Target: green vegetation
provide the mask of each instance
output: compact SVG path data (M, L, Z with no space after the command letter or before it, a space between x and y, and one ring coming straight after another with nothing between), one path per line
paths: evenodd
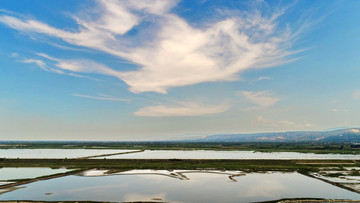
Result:
M346 174L338 172L339 173L329 173L325 174L325 176L330 177L338 177L346 175Z
M354 170L350 170L352 171L348 174L351 176L360 176L360 171L358 170L352 169Z
M194 160L172 159L2 159L0 162L0 167L50 167L54 168L61 167L80 169L101 168L126 170L137 169L163 169L167 170L176 169L207 169L230 170L242 170L251 172L254 171L297 171L301 172L312 171L316 171L321 167L360 167L360 160L214 160Z
M292 152L315 153L320 153L324 154L328 153L351 154L360 154L360 145L349 143L334 143L330 142L328 143L310 142L288 143L283 142L267 143L262 143L258 142L254 143L245 142L241 143L230 143L226 142L222 143L208 143L200 142L202 143L192 142L23 142L25 141L19 142L11 141L13 142L0 142L0 149L46 149L54 148L69 149L130 149L153 150L223 150L221 151L230 150L234 150L268 152Z

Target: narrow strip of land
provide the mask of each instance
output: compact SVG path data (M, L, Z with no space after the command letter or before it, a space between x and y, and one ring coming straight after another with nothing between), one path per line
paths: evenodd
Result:
M123 152L108 154L95 155L91 156L83 157L77 159L87 159L101 157L105 157L117 155L122 155L124 154L137 153L145 151L143 149L141 150L131 151L127 152Z
M118 169L126 170L137 169L162 169L166 170L171 169L206 169L229 170L260 171L293 171L298 170L309 171L313 171L321 167L360 167L360 160L238 160L216 159L209 159L205 160L197 159L0 159L0 167L46 167L57 168L64 167L68 168L85 169L97 168Z
M64 172L66 173L54 174L46 176L39 177L31 179L19 180L21 181L13 182L8 184L0 185L0 189L10 188L13 187L30 183L42 180L48 180L50 179L62 177L79 173L80 172L84 170L73 170L75 171Z

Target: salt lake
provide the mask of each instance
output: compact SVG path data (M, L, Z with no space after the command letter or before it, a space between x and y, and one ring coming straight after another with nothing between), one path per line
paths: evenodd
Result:
M18 158L22 159L35 158L54 159L73 158L79 158L83 157L99 155L108 154L121 153L125 152L136 151L137 150L116 149L118 150L98 149L0 149L0 158Z
M318 159L327 160L334 159L351 160L360 159L360 155L346 154L319 154L309 153L287 152L274 152L268 153L264 152L244 151L222 151L200 150L190 150L186 151L182 150L147 150L137 153L125 154L110 156L106 157L106 159L267 159L274 160L279 159L284 160L307 159ZM98 157L95 159L100 159L105 157Z
M52 201L78 200L107 201L120 202L125 201L198 202L251 202L273 200L284 198L320 198L343 199L360 199L360 194L355 193L332 185L316 179L305 176L295 172L289 173L274 172L270 173L248 173L244 175L239 171L231 172L218 173L202 171L170 171L166 172L162 171L137 170L122 173L112 174L108 174L104 176L87 176L86 174L72 175L59 178L35 182L26 185L22 188L0 195L0 199L5 200L15 200L24 199L29 200ZM181 174L182 178L176 178L163 174Z
M44 168L28 167L23 167L17 168L11 167L7 167L5 168L0 168L0 181L16 179L22 179L33 178L59 173L63 173L71 170L68 169L54 169L48 168L42 167Z

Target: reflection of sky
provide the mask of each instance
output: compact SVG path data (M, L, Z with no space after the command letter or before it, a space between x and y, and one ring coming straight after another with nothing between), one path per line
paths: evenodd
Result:
M96 149L0 149L0 158L75 158L89 156L108 154L119 153L123 152L134 151L135 150L110 150L100 149L102 150Z
M319 154L307 153L285 152L279 152L265 153L249 151L221 151L199 150L190 151L172 150L145 150L144 152L118 155L106 157L108 159L169 159L173 158L184 159L360 159L360 155L342 154Z
M32 183L21 189L1 195L3 200L29 199L32 200L64 200L125 201L149 201L154 198L160 198L164 201L177 202L225 202L243 202L262 201L286 198L299 198L303 197L349 199L360 199L360 195L334 186L318 180L314 179L295 173L279 173L263 174L255 173L244 176L235 177L238 182L233 182L229 180L228 175L208 173L185 173L189 180L181 180L160 175L120 175L93 177L70 176ZM45 193L54 193L51 195L45 195Z
M166 199L166 193L161 193L148 195L144 195L139 193L135 193L135 192L133 193L129 193L125 195L123 201L129 202L134 200L141 201L146 201L151 200L155 198L159 200L163 200Z
M64 169L60 169L42 168L0 168L0 180L22 179L27 178L33 178L41 176L49 175L57 173L63 173L70 170Z
M259 196L264 197L268 197L270 198L274 196L274 193L276 193L285 189L283 184L282 184L277 181L271 180L266 180L266 179L262 181L258 181L250 187L245 188L245 194L249 197L257 197Z

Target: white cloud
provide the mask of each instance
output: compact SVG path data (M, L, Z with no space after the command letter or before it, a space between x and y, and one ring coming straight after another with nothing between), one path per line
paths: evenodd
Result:
M42 60L36 59L25 59L20 62L25 63L31 63L35 64L43 70L49 72L54 72L60 74L64 74L66 73L60 70L48 67L46 63Z
M348 109L345 108L343 109L334 108L330 111L335 112L348 112Z
M56 58L43 53L37 53L37 55L56 63L53 65L61 70L74 72L89 73L95 73L107 75L117 77L119 77L119 72L105 66L101 64L88 60L83 59L81 60L69 60Z
M280 101L280 98L277 97L273 95L274 94L270 91L269 90L265 91L254 92L250 91L241 91L236 94L239 94L249 101L261 107L270 107L274 105L279 101Z
M189 102L179 102L175 105L168 106L162 104L158 105L145 107L140 109L133 114L139 116L158 117L181 116L195 116L220 113L227 111L230 107L231 106L227 104L213 105L205 105L201 103Z
M48 44L54 47L56 47L66 50L76 51L87 52L91 52L93 51L85 48L80 48L69 46L65 46L60 44L49 42L48 43Z
M257 79L251 81L251 82L255 82L263 80L272 80L272 78L267 76L260 76L262 77L258 77Z
M281 127L288 128L294 128L299 129L310 128L314 127L314 125L306 122L304 121L300 122L296 122L288 120L282 120L278 121L265 118L261 115L257 117L256 121L262 124L262 125L274 127L281 128Z
M15 53L11 53L10 56L10 57L15 58L19 57L19 54L14 52Z
M110 75L115 75L130 86L130 91L135 93L152 92L166 93L168 88L190 85L205 82L237 80L239 73L249 69L275 66L290 62L295 59L288 58L296 52L290 50L293 39L290 29L278 30L277 18L282 15L283 11L275 12L271 15L264 15L256 9L253 13L246 12L242 15L234 15L208 24L200 28L192 26L182 18L172 13L171 9L178 2L174 0L126 0L122 1L98 0L99 10L95 15L90 15L90 12L74 15L75 20L79 27L77 32L71 32L66 29L55 28L36 20L24 20L6 15L0 16L0 22L14 29L28 33L39 33L59 38L73 45L88 47L106 52L137 64L140 68L133 71L120 72L88 60L76 60L58 64L58 68L79 72L93 72ZM138 35L125 35L135 27L139 28ZM146 22L151 24L150 28L141 28L141 23Z
M51 72L63 75L67 75L80 78L88 78L93 79L93 78L86 76L80 75L75 73L64 71L64 70L69 70L71 67L71 65L76 66L73 64L60 63L59 67L52 67L45 62L45 61L38 59L25 59L20 62L25 63L31 63L35 64L43 70L49 72ZM48 59L55 60L59 60L48 56L44 54L38 54L38 55ZM65 66L65 68L59 68L62 66L61 65ZM18 54L17 57L20 57ZM67 66L69 68L67 69L66 68ZM74 71L77 72L81 72L79 71Z
M46 69L46 65L44 61L36 59L26 59L21 62L23 63L33 63L37 65L43 69Z
M355 90L357 91L354 91L352 95L354 99L360 100L360 90Z
M107 75L116 75L117 73L116 71L105 66L89 60L63 60L56 64L57 67L61 69L70 71L74 72L89 73L99 73Z
M260 115L261 116L258 116L256 120L259 122L264 122L265 120L265 118L264 117Z
M75 93L71 95L73 95L73 96L86 98L100 100L115 101L130 102L130 100L129 99L117 98L109 96L94 96L79 94Z

